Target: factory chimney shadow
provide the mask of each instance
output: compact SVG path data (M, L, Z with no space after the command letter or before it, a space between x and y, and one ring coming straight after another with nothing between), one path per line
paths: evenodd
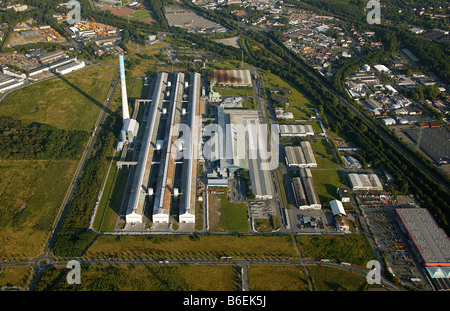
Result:
M106 113L112 115L117 113L112 111L94 98L85 92L77 86L72 83L66 79L66 78L61 75L56 75L57 77L70 86L85 97L90 101L96 105L100 108L104 110L105 110Z

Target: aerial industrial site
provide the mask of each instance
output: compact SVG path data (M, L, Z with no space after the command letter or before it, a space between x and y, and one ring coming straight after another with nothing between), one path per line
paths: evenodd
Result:
M450 191L449 114L450 108L448 4L444 1L396 1L371 10L357 2L344 4L339 1L229 1L83 0L55 4L49 0L6 1L0 7L0 291L118 291L175 292L169 306L240 306L244 304L279 309L279 300L270 293L300 293L309 301L309 292L433 292L450 291ZM219 291L229 293L227 301L215 297ZM210 293L212 298L197 298L194 292ZM380 13L382 17L370 20L368 13Z

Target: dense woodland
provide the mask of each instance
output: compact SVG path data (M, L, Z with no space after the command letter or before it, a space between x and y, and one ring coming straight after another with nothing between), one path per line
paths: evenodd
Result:
M0 159L40 159L78 159L89 134L83 131L76 131L62 130L49 125L37 123L33 123L26 125L20 121L7 117L0 116Z

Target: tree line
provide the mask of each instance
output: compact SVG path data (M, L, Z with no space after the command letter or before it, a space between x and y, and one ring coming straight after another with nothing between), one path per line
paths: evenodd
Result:
M86 164L71 201L70 202L58 233L53 249L53 253L57 256L79 256L85 249L96 235L96 233L87 231L96 201L108 167L113 146L116 141L121 128L121 117L117 112L107 116L98 135L91 154Z

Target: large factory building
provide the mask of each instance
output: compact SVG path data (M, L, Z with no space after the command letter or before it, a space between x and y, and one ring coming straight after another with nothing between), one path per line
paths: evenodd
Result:
M170 74L161 71L158 75L152 98L150 109L142 121L145 126L138 160L136 166L126 212L126 223L142 223L144 215L149 215L153 223L169 223L172 209L178 210L179 223L195 223L195 215L197 168L197 152L199 144L199 122L200 74L192 73L188 79L184 73ZM187 125L192 131L188 133L183 131L183 125Z

